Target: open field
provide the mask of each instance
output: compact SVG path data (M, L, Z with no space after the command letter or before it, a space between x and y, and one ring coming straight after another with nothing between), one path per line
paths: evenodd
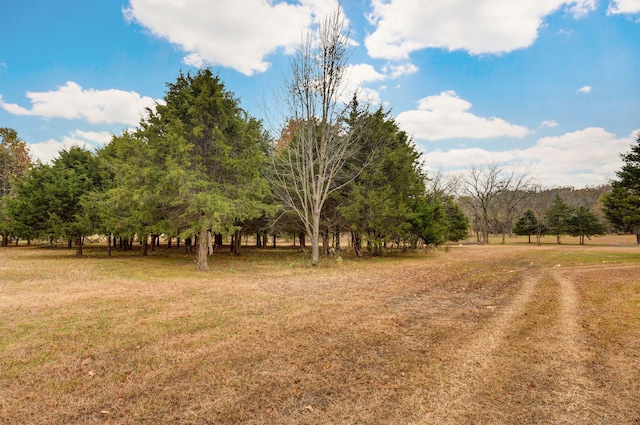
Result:
M191 256L155 253L147 257L120 254L108 259L101 248L88 248L86 258L74 258L72 251L17 247L0 249L0 424L601 424L640 424L640 250L631 236L596 238L584 246L573 245L568 237L558 246L546 237L544 246L528 245L525 238L510 239L508 245L472 245L386 258L327 260L317 268L308 267L306 256L294 250L248 250L240 258L224 254L212 256L210 272L196 272Z

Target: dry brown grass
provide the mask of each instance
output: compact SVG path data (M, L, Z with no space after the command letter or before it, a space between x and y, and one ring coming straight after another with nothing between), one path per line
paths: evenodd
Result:
M292 251L249 251L239 258L217 254L210 272L195 272L191 258L177 253L141 257L120 255L107 259L102 251L88 250L87 258L76 259L66 250L11 248L0 250L0 423L5 424L215 424L556 424L585 423L640 424L640 251L629 238L595 239L585 246L545 244L541 247L529 246L524 238L509 241L509 245L453 247L449 250L382 259L327 261L316 269L308 267L305 255Z

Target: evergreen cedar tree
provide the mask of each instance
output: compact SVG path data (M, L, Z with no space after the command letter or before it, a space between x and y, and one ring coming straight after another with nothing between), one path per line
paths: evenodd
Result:
M606 234L606 228L596 214L592 212L588 206L572 207L558 194L554 198L551 204L545 213L544 220L539 220L532 209L527 209L523 215L517 221L513 230L515 234L529 237L528 243L531 243L531 235L536 235L538 244L540 244L540 236L544 233L553 234L557 239L557 243L560 243L560 236L565 235L579 237L579 244L583 245L585 242L585 238Z
M194 74L181 74L175 83L169 84L164 104L159 104L135 133L122 135L125 141L114 141L117 146L105 148L105 155L117 158L120 169L115 174L116 185L107 195L115 204L128 207L126 216L133 217L133 221L125 221L128 232L139 234L165 234L186 237L194 237L198 242L196 254L198 269L207 269L211 245L211 234L224 233L238 234L244 223L271 211L274 207L268 204L269 187L261 172L269 140L260 123L240 108L239 102L209 70L201 70ZM108 219L113 223L122 223L117 217L118 211L112 211ZM126 146L133 139L138 150L134 153ZM135 159L121 156L133 154Z
M519 218L516 222L513 230L516 235L523 236L528 236L528 243L531 243L531 235L535 235L538 230L539 222L535 214L532 209L527 209L522 217Z
M621 169L616 174L618 178L611 182L612 189L611 192L603 196L602 200L603 210L608 220L615 226L618 231L635 233L638 245L640 242L640 131L637 136L636 142L631 148L630 152L620 155L624 163Z
M67 150L62 150L51 165L39 163L29 170L16 184L16 195L9 203L9 211L18 234L28 238L45 238L52 240L59 238L75 242L77 255L82 255L82 241L85 236L95 234L97 230L92 221L86 219L83 204L84 197L93 192L102 191L103 176L100 172L97 158L88 150L78 147L72 147Z

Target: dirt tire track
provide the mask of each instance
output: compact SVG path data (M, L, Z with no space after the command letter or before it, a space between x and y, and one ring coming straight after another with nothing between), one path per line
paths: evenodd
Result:
M554 392L560 413L556 419L557 423L581 423L585 424L594 423L602 423L603 416L607 413L598 407L596 396L596 385L590 377L586 366L589 356L584 334L579 324L579 298L577 294L574 281L562 273L555 271L550 275L560 284L560 304L559 327L562 333L561 338L562 344L558 353L558 362L564 365L556 380L557 388Z
M432 424L440 424L463 423L463 416L458 415L473 410L480 409L474 396L483 384L483 377L493 364L493 354L500 345L504 343L505 338L510 332L516 318L524 314L529 303L541 278L537 276L524 278L520 289L509 304L499 312L497 316L488 322L472 341L466 343L462 342L463 348L454 354L448 367L447 379L441 381L425 395L425 415L419 423Z
M508 305L499 310L497 316L490 320L467 342L459 342L458 350L450 354L449 361L441 366L441 380L424 394L424 416L416 423L431 424L472 423L510 424L522 423L583 424L607 423L608 411L602 401L603 397L591 376L587 366L591 354L586 341L587 337L580 326L580 301L573 278L577 268L568 273L558 270L538 270L522 280L521 287ZM531 404L529 415L517 415L513 413L524 399ZM499 397L487 402L487 394ZM488 410L494 411L492 418L488 419Z

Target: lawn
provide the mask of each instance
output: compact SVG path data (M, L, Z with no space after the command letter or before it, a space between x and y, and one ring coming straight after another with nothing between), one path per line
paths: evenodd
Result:
M298 424L593 423L640 424L640 251L629 237L596 238L583 247L564 239L562 244L528 245L525 238L509 239L508 245L469 245L361 260L349 257L324 260L318 268L309 267L307 255L294 249L246 249L240 257L219 253L210 258L211 271L197 272L192 257L179 251L156 251L147 257L118 253L108 259L103 247L88 247L83 258L75 258L72 251L21 246L0 249L0 424Z

